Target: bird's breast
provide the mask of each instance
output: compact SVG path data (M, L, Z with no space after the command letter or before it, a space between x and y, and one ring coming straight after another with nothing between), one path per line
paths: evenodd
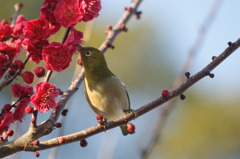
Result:
M90 105L94 111L94 112L98 114L102 114L106 119L111 120L116 118L122 115L124 115L124 110L128 110L129 108L129 100L124 86L118 78L114 76L105 79L99 82L93 82L90 84L86 77L85 80L85 90L86 96Z

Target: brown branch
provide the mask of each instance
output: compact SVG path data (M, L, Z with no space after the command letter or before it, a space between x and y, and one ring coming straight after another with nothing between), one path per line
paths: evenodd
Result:
M140 116L148 112L170 100L180 95L197 82L205 77L209 75L209 73L221 63L237 49L240 47L240 39L239 39L234 43L233 43L227 48L217 57L204 68L193 76L187 79L179 86L175 89L171 91L169 96L167 97L160 97L151 102L147 104L142 106L136 110L123 116L122 116L115 120L111 121L110 120L106 126L98 125L92 127L79 132L64 136L51 139L46 141L40 142L40 144L38 145L33 145L27 141L24 145L24 150L27 151L33 151L42 150L62 145L62 144L59 143L59 139L63 137L67 141L63 144L66 144L81 140L113 128L119 126ZM13 149L11 149L13 145L11 144L7 144L0 147L0 157L4 157L7 155L6 152L13 151ZM45 134L49 133L45 127L44 132ZM26 136L30 137L26 133L25 137ZM18 140L14 141L17 142ZM29 138L26 139L29 140Z
M99 50L103 52L104 53L106 52L108 48L108 44L112 45L112 43L113 43L115 39L122 30L121 27L122 25L126 26L127 23L134 14L136 13L139 6L142 1L143 0L133 0L131 5L130 8L131 8L130 10L126 10L125 12L117 23L113 28L113 29L108 32L106 39L99 48Z
M214 0L211 9L210 7L210 11L200 27L198 33L197 37L188 53L188 55L184 63L184 65L180 75L176 78L175 82L172 84L172 88L174 88L178 85L183 82L186 77L184 73L190 70L190 68L192 65L194 58L200 49L203 43L209 29L215 18L216 17L222 3L222 0ZM160 112L159 118L156 123L155 126L152 137L151 137L150 141L142 151L141 158L143 159L148 158L148 157L152 150L159 141L159 139L161 135L162 130L167 119L173 109L175 105L177 100L175 99L167 103Z

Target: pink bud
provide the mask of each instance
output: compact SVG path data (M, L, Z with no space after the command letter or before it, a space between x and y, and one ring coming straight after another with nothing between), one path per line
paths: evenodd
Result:
M39 145L39 140L36 140L32 141L32 144L35 145Z
M42 67L36 67L34 70L35 75L39 78L45 76L45 69Z
M8 104L5 104L2 110L2 111L7 112L8 112L12 109L12 105Z
M59 143L62 144L66 142L65 138L63 137L62 137L58 139Z
M23 62L19 60L15 60L11 67L12 68L19 69L23 69L24 67L24 63Z
M101 114L97 114L96 117L97 120L103 119L103 115Z
M166 96L167 98L170 94L168 90L163 90L162 93L162 97L166 98Z
M30 106L26 106L25 111L27 114L33 113L34 109Z
M135 133L135 125L134 125L131 123L127 123L127 131L131 134Z
M33 82L34 78L34 74L32 72L28 71L27 71L22 74L22 75L24 82L28 83L26 84L31 84Z
M77 60L78 65L83 66L82 59L78 59L78 62Z
M13 136L14 132L13 130L7 130L7 136L9 137Z

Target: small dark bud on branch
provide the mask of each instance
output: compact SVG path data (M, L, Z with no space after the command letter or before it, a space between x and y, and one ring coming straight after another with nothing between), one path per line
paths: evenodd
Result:
M185 72L186 79L187 78L191 77L190 76L190 72Z
M105 32L107 34L110 32L108 31L112 31L112 26L111 25L107 25Z
M39 152L35 151L34 154L37 158L38 157L40 156Z
M214 56L213 55L212 60L214 60L218 57Z
M114 47L111 43L107 42L104 43L107 48L115 49L114 48Z
M68 109L64 109L61 114L63 115L61 116L66 116L68 112Z
M121 24L120 28L122 31L127 32L128 30L125 25L126 24Z
M80 141L80 146L82 147L86 147L88 144L86 140L85 139Z
M65 138L63 137L62 137L58 139L59 143L62 144L66 142Z
M229 41L228 44L230 48L232 44L233 43Z
M212 73L210 73L209 76L210 78L214 78L214 74Z
M130 7L125 7L124 10L130 12L132 11L132 8Z
M57 128L61 128L62 127L62 123L59 122L55 124L56 129Z
M183 100L187 97L185 95L181 94L180 97L181 100Z
M143 11L136 11L135 13L135 17L138 21L140 19L142 12Z
M36 140L32 141L32 144L35 145L39 145L39 140Z
M101 125L104 125L104 120L102 119L100 119L96 121Z

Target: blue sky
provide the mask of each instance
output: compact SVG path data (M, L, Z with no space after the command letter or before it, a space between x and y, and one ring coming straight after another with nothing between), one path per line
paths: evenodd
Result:
M144 0L139 9L143 11L142 19L138 22L132 20L129 25L135 27L140 25L143 23L148 23L153 27L156 34L159 39L163 36L163 31L165 40L158 40L160 41L159 45L172 45L169 50L168 55L176 59L174 61L175 69L180 71L185 61L185 59L189 51L197 37L199 29L208 15L212 7L216 0L181 0L183 1L175 0ZM240 36L240 30L239 11L240 1L236 0L220 0L220 6L217 15L212 23L207 29L207 33L194 61L190 71L192 75L197 72L205 66L211 61L212 56L217 56L228 46L226 42L237 40ZM222 63L218 68L213 71L215 78L209 82L209 80L203 80L195 87L203 91L207 88L211 87L212 89L208 91L216 95L226 96L225 91L231 92L229 95L239 94L240 88L238 85L240 79L239 68L239 62L240 58L239 51L236 51L233 55ZM123 7L130 5L128 0L112 1L102 0L103 9L99 18L100 20L102 16L107 17L113 21L117 19L121 16ZM213 90L219 89L226 90L224 91L215 91Z

